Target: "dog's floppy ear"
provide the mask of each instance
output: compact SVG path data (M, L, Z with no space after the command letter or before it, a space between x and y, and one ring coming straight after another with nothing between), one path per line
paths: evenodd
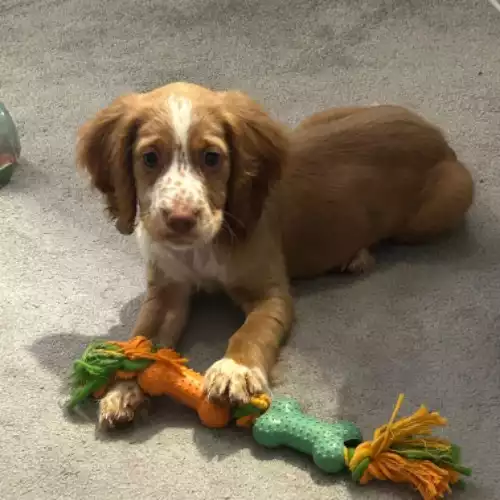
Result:
M226 92L221 94L223 105L223 110L230 147L231 170L228 188L226 207L226 223L240 240L247 236L255 226L260 217L269 192L273 185L281 176L282 168L285 162L288 149L287 136L283 127L275 121L255 102L242 92Z
M99 111L96 116L84 124L79 131L76 156L78 165L90 174L93 186L105 195L109 212L112 218L116 219L116 227L123 234L131 234L134 230L137 199L133 171L133 145L138 124L140 105L140 96L136 94L130 94L117 99L109 106Z

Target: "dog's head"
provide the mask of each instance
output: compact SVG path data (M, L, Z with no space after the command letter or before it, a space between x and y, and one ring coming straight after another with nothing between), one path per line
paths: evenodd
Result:
M251 232L261 215L265 201L274 182L279 179L287 151L286 135L279 124L274 121L249 97L239 92L216 92L192 84L175 83L145 94L133 94L120 97L84 125L79 132L77 162L90 173L94 186L105 195L110 213L117 221L117 229L124 234L133 233L138 209L141 221L153 240L164 242L177 247L183 247L210 242L219 235L226 234L241 240Z

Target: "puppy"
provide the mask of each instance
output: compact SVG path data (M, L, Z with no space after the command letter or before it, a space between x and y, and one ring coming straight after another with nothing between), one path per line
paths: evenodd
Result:
M131 94L119 98L80 128L77 151L78 164L90 173L93 185L102 192L119 231L128 234L135 232L147 266L147 293L131 336L144 335L164 345L174 346L187 320L191 294L200 288L222 287L247 315L244 323L230 338L225 355L205 373L205 391L212 400L245 403L253 394L269 390L269 374L294 320L289 278L313 277L336 269L360 273L373 265L370 247L384 239L419 243L459 225L472 201L473 186L470 174L457 159L440 131L409 111L395 106L332 109L308 118L294 130L288 130L275 121L252 99L240 92L217 92L189 83L174 83L145 94ZM114 385L100 402L99 422L106 427L132 420L144 396L135 382L121 382Z

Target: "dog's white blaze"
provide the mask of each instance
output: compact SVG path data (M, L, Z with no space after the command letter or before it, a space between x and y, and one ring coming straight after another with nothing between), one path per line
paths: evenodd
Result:
M192 122L192 104L190 100L184 97L173 95L168 98L168 104L170 111L172 123L176 136L177 147L175 148L171 165L157 181L151 194L152 209L172 209L174 202L183 203L194 209L201 208L207 204L206 190L203 181L191 166L189 162L188 145L189 130Z
M178 137L183 153L187 155L188 145L188 135L192 120L192 103L188 98L172 95L168 99L168 104L170 109L173 127Z

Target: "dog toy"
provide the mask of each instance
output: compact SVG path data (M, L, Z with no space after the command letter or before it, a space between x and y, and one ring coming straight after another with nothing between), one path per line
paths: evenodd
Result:
M210 402L203 396L203 376L187 367L186 360L170 349L154 347L145 337L137 337L128 342L100 342L91 344L80 359L75 362L73 374L73 394L68 406L73 407L80 401L92 394L98 396L103 393L110 382L117 380L137 379L138 384L145 393L152 396L167 395L196 411L202 423L208 427L217 428L227 426L231 418L230 409Z
M0 187L6 185L10 180L19 157L21 149L18 133L15 125L10 114L1 101L0 103Z
M203 376L187 367L187 360L171 349L157 347L144 337L136 337L127 342L95 342L89 345L80 359L74 362L72 377L72 392L68 405L72 409L90 396L98 398L105 393L110 384L118 380L136 379L142 390L152 396L165 394L196 410L202 423L209 427L224 427L233 422L238 426L252 429L252 434L257 443L268 448L288 447L311 456L315 464L326 473L337 473L347 468L356 482L365 484L374 479L411 484L418 490L424 500L441 499L462 476L470 476L471 470L460 465L459 448L442 438L432 436L432 428L446 426L448 421L436 412L430 412L423 406L411 416L396 420L404 399L400 394L389 423L376 430L372 440L363 442L361 432L355 424L347 421L328 423L303 413L298 402L294 399L282 397L271 398L264 394L255 397L247 404L234 408L210 402L203 393Z

